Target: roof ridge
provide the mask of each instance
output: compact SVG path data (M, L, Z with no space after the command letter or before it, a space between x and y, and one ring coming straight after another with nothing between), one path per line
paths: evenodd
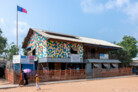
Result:
M35 30L45 32L58 34L66 35L71 36L78 37L80 36L70 34L60 33L48 30L39 29L33 28L30 29Z

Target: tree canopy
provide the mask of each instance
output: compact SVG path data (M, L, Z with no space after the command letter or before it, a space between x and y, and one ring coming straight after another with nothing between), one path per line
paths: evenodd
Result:
M24 55L27 55L27 50L22 48L23 50ZM25 37L22 43L22 46L25 40Z
M13 55L17 55L17 46L12 42L9 47L8 50L9 61L10 60L12 60L13 56ZM18 50L19 50L19 49L18 48Z
M136 57L138 52L137 42L138 44L138 42L134 37L130 36L125 36L127 35L124 36L122 41L116 44L122 47L122 49L120 50L113 51L109 53L111 56L115 57L120 60L123 64L124 66L128 66L132 61L132 58Z
M117 44L123 47L123 50L127 51L130 57L132 58L136 57L137 53L138 53L138 49L137 44L138 42L134 37L130 36L124 36L123 39L124 40L120 42Z
M5 49L7 44L7 39L6 38L2 36L2 30L0 28L0 53L1 55L4 51L5 53Z

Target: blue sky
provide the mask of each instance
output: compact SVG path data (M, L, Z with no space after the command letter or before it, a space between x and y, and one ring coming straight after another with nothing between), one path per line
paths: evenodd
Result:
M105 40L111 42L115 41L117 42L121 41L124 35L128 35L133 36L138 40L138 1L134 0L1 0L0 5L0 28L1 28L3 32L3 36L7 37L8 39L8 43L15 42L16 40L16 8L17 4L22 7L26 9L28 12L27 14L19 12L19 42L20 46L30 27L34 28L41 29L49 30L57 32L69 34L81 36L93 38Z

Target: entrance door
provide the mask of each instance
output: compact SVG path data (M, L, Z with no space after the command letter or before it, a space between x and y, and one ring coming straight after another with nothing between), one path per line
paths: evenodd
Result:
M87 63L86 66L86 73L92 73L92 70L91 63Z
M87 63L86 66L86 74L87 78L92 78L92 67L91 63Z

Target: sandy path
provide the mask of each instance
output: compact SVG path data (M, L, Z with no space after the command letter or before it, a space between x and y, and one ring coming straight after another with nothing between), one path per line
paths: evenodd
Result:
M123 78L119 78L107 79L98 80L94 80L79 82L62 83L58 84L42 85L41 86L40 84L41 90L38 91L41 92L138 92L138 77L127 77ZM9 89L1 89L0 92L39 92L37 91L35 86L30 86L28 87L20 87Z

